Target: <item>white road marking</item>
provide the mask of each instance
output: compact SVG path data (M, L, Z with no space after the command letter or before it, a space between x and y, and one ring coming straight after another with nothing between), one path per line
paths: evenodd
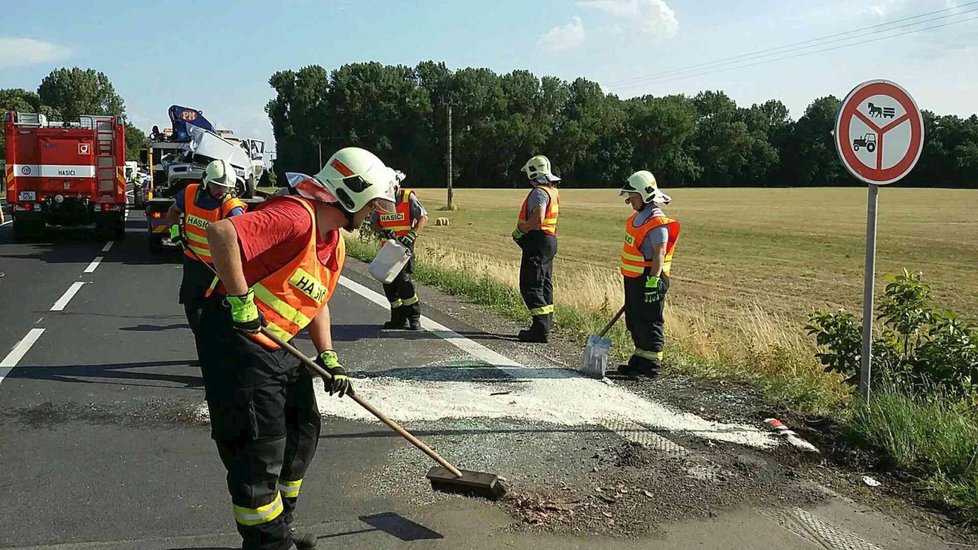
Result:
M760 447L772 447L777 443L770 434L747 424L715 422L650 401L624 389L585 377L574 371L561 368L528 368L426 317L421 317L421 326L470 356L509 375L502 379L471 377L471 368L431 365L415 370L417 378L393 376L358 379L356 385L358 393L392 416L402 421L434 420L448 418L517 418L564 425L602 424L623 435L626 439L645 438L652 447L669 447L673 453L682 453L649 432L655 429L670 432L684 432L702 438ZM350 400L339 400L319 395L322 413L364 420L373 420L372 416ZM339 284L385 309L389 307L387 297L343 276ZM496 389L508 391L504 396L492 396ZM618 430L623 418L628 420L628 426ZM317 392L323 391L317 383Z
M92 261L84 271L84 273L90 273L94 272L99 265L103 258L102 256L98 256Z
M86 283L84 282L74 282L55 303L49 311L63 311L65 307L68 303L75 295Z
M109 240L103 248L102 251L104 253L108 252L112 247L114 243L114 241Z
M6 225L11 224L13 220L8 220L8 221L1 223L0 222L0 226L2 226Z
M44 328L35 328L30 330L24 338L18 342L0 363L0 383L27 353L45 330Z

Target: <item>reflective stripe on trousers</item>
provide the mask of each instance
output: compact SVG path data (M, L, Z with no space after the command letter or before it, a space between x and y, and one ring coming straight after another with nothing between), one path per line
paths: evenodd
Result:
M272 502L257 508L250 508L234 505L234 514L236 522L242 525L249 526L257 525L271 521L277 518L283 512L283 505L280 493L276 493L275 497Z

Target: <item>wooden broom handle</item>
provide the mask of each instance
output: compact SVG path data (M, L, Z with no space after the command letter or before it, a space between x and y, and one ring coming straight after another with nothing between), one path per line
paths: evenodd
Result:
M463 473L416 437L384 414L368 402L353 393L345 394L381 421L458 478L463 477ZM290 344L284 341L266 328L262 327L260 332L298 359L313 373L331 382L333 378L331 374L306 356L299 350Z
M598 336L603 338L611 328L619 319L623 315L625 307L624 304L616 314L601 331Z

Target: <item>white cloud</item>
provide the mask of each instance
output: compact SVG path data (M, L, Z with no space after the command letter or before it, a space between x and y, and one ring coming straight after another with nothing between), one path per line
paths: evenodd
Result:
M18 67L63 60L69 58L72 52L69 48L52 43L29 38L7 37L0 37L0 68Z
M679 23L675 13L665 0L585 0L577 2L579 6L598 10L616 18L622 19L625 24L640 32L652 35L654 40L660 40L673 37L677 34Z
M584 41L586 37L586 33L581 18L576 16L571 18L570 22L563 26L554 27L548 31L538 40L537 45L553 52L573 49L579 47Z

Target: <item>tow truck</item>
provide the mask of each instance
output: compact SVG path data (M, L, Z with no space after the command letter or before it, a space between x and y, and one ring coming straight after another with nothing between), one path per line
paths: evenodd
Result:
M121 239L125 236L125 221L127 212L125 166L125 126L121 117L86 115L75 121L49 121L43 113L9 112L2 117L6 144L5 169L8 202L11 206L14 239L19 240L41 236L47 226L77 227L94 225L97 237Z
M148 147L140 152L141 162L149 166L149 177L147 183L141 186L142 197L137 202L144 203L148 230L148 245L151 252L158 253L167 248L177 248L168 237L167 212L174 202L174 197L189 184L201 182L205 166L214 159L224 159L235 169L237 177L236 195L251 207L265 199L255 196L255 189L264 169L264 142L260 140L236 138L229 130L216 130L199 110L173 105L168 111L172 126L159 132L151 132Z

